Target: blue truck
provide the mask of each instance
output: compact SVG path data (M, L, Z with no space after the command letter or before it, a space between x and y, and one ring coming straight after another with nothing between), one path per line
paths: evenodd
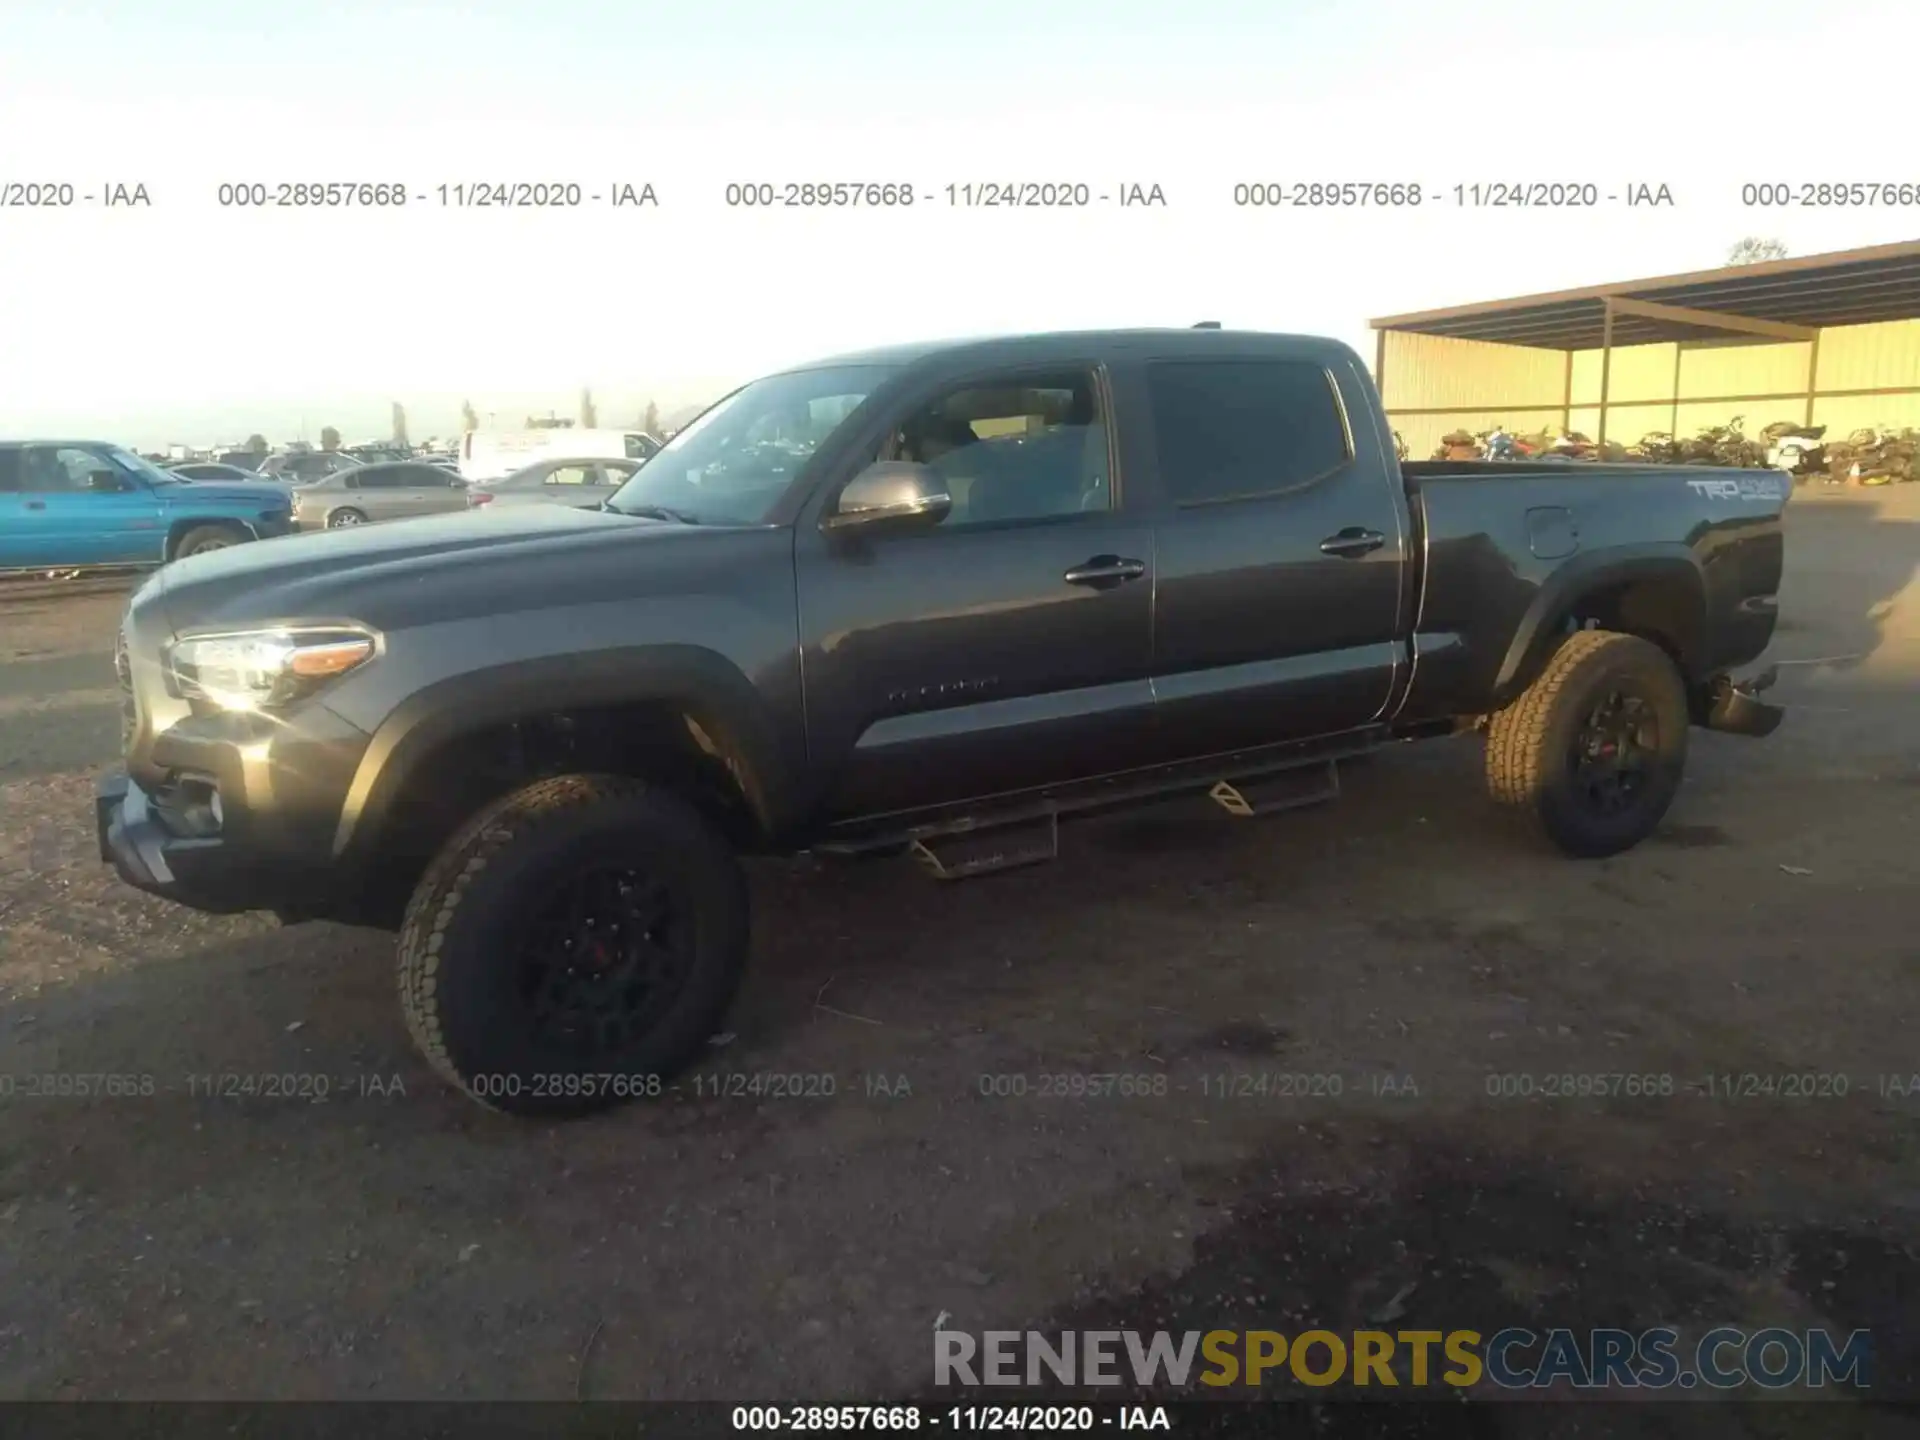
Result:
M293 529L291 495L286 486L268 482L208 483L191 481L165 471L120 446L96 441L0 441L0 572L156 567L179 557L289 533Z

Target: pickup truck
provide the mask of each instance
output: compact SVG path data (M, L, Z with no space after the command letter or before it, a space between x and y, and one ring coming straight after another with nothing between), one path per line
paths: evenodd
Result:
M722 1024L749 950L742 853L912 854L934 877L956 878L1053 857L1063 818L1192 791L1241 818L1333 797L1341 762L1395 741L1483 729L1491 798L1571 857L1619 853L1655 829L1680 786L1691 727L1768 734L1782 714L1732 675L1769 646L1783 564L1786 475L1684 467L1399 461L1372 379L1351 349L1327 339L1198 329L1045 335L889 349L806 365L741 386L684 429L600 508L518 506L296 538L171 564L133 596L118 640L127 768L100 778L96 818L101 854L132 885L208 911L272 910L285 922L321 917L397 930L399 999L414 1040L441 1075L482 1103L516 1113L576 1114L660 1090Z
M223 483L195 481L171 473L121 447L95 441L0 442L0 572L149 567L256 539L285 535L291 530L292 498L285 486L254 481Z

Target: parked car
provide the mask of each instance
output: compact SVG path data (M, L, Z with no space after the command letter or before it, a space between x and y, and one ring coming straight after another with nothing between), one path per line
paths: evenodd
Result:
M269 478L254 470L224 463L187 461L174 463L165 467L170 473L190 481L211 481L256 482Z
M459 472L472 483L491 483L544 459L568 458L625 459L645 461L660 449L661 441L645 432L558 427L513 431L473 431L463 435L458 454Z
M156 566L183 555L194 555L251 540L285 535L291 527L291 503L286 487L257 481L235 484L187 481L123 448L103 441L0 441L0 571Z
M1652 833L1681 785L1691 726L1764 736L1783 715L1758 697L1771 675L1733 680L1773 637L1790 481L1777 471L1530 462L1401 464L1366 365L1331 339L1200 330L1086 333L899 348L823 362L751 382L707 410L600 511L536 504L186 561L133 597L121 631L135 725L122 771L101 777L95 809L101 852L132 885L208 911L266 910L396 928L404 1016L438 1072L484 1104L527 1114L574 1114L661 1090L718 1032L749 953L743 853L910 853L941 879L1052 859L1071 815L1193 791L1240 818L1336 797L1339 762L1396 741L1483 730L1490 795L1571 857L1611 856Z
M294 484L310 483L358 467L361 462L345 452L303 450L285 452L268 457L260 466L260 474Z
M507 507L527 503L556 503L585 508L596 507L616 492L641 466L637 460L560 459L540 462L500 481L468 488L467 500L470 507L495 506Z
M411 461L354 467L293 488L295 524L301 529L338 529L374 522L443 513L467 508L465 483L452 473L432 465Z

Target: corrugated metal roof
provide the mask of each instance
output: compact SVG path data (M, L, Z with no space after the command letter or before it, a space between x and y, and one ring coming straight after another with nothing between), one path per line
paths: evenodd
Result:
M1916 241L1519 297L1371 320L1373 329L1440 335L1559 350L1593 349L1602 345L1607 301L1694 312L1690 317L1615 306L1612 341L1620 346L1743 335L1761 341L1793 338L1789 332L1759 333L1741 320L1813 329L1920 317L1920 241Z

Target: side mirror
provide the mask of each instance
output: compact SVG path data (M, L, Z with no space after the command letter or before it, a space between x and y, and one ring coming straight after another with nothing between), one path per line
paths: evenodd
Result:
M124 478L116 471L100 469L89 472L89 488L95 493L120 493L130 488Z
M873 464L854 477L842 491L834 511L823 518L823 529L839 530L882 525L937 524L950 514L953 502L945 481L931 467L913 462L885 461Z

